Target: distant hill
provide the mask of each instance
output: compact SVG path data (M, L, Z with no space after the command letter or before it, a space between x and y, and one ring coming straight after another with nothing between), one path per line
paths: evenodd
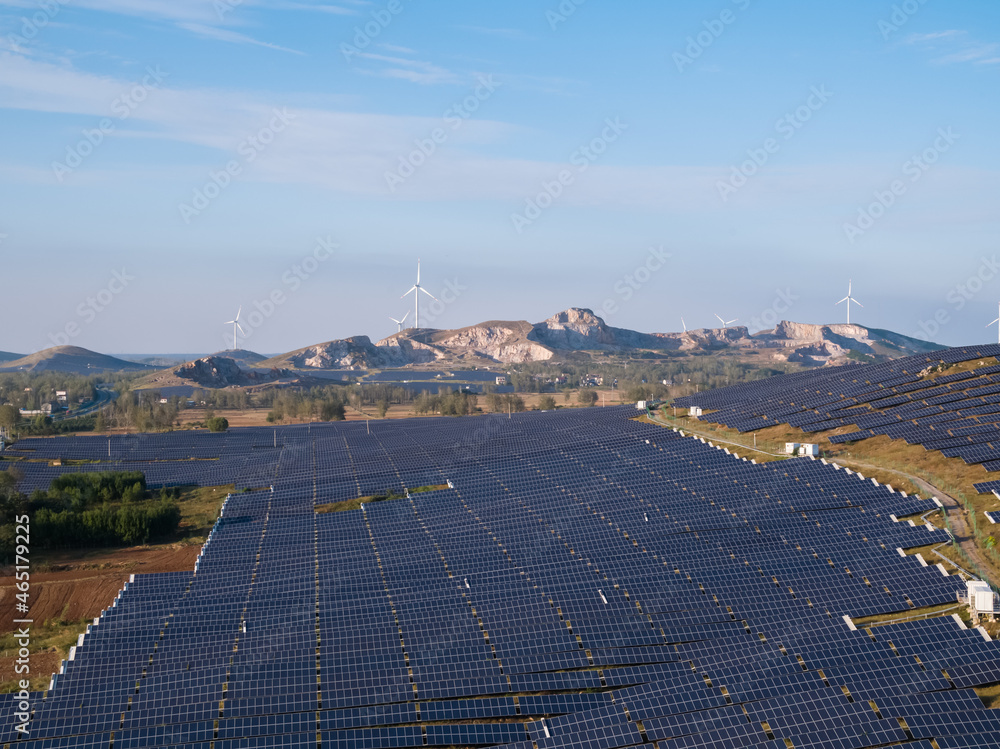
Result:
M133 385L136 390L158 390L166 392L195 387L217 389L231 387L250 388L275 385L311 385L327 384L326 381L315 380L304 373L272 368L242 368L238 362L231 358L215 355L192 361L171 369L161 370L142 378Z
M1 351L0 352L0 363L4 363L9 361L13 361L18 359L23 358L24 355Z
M722 352L737 356L754 356L756 361L793 362L814 366L850 360L879 361L936 350L940 346L887 331L851 324L814 325L783 321L773 329L750 334L747 327L710 328L670 333L644 333L610 326L587 308L570 308L539 323L494 320L453 330L409 329L374 343L365 335L320 343L265 360L258 365L300 370L396 368L414 365L457 366L481 366L540 361L579 352L618 353L633 351L662 351L689 354Z
M235 362L243 368L252 368L269 358L253 351L245 350L225 350L209 355L214 358L226 358Z
M127 361L74 346L59 346L3 363L0 371L30 371L34 372L49 371L77 374L87 374L105 371L139 371L152 370L153 368L146 365Z

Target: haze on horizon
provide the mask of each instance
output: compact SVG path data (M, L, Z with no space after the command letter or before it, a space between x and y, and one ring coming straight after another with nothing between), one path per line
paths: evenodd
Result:
M211 352L232 346L230 321L238 309L264 311L241 347L274 353L349 335L389 336L413 301L399 296L411 286L421 257L423 287L446 302L423 326L454 328L494 319L540 321L567 307L588 307L614 326L655 333L718 325L715 314L768 328L781 318L810 323L844 322L842 299L853 278L852 322L953 345L993 341L1000 292L998 99L1000 6L982 0L958 4L920 0L810 4L737 0L668 4L638 0L627 7L604 0L517 0L484 8L449 0L428 5L406 0L46 0L0 0L0 102L6 137L0 140L0 242L6 306L0 349L27 354L63 342L109 353Z

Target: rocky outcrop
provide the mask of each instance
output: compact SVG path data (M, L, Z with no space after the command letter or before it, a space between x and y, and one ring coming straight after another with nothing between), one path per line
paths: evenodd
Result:
M549 360L553 355L552 350L530 339L531 325L523 321L511 322L492 321L452 331L445 331L434 336L434 344L442 349L451 352L462 352L494 362L517 363Z
M587 308L570 308L538 323L494 320L455 330L420 329L403 331L373 344L366 335L319 344L264 362L264 366L290 367L296 369L382 369L424 364L510 364L546 361L562 353L590 351L619 352L650 350L693 352L729 351L735 354L753 352L778 360L796 361L815 365L842 360L853 352L884 359L932 350L937 346L899 335L858 325L813 325L782 321L774 329L751 334L746 326L707 328L671 333L645 333L608 326L603 319Z
M284 374L279 370L271 370L266 372L252 371L244 371L234 360L224 357L211 356L200 359L181 366L173 370L173 374L182 380L192 382L202 387L215 388L223 388L235 386L250 386L276 381Z
M887 331L854 324L841 324L819 325L782 321L773 330L760 332L754 337L768 347L786 349L788 360L810 363L826 363L846 359L852 352L874 357L903 356L932 351L938 349L938 345Z

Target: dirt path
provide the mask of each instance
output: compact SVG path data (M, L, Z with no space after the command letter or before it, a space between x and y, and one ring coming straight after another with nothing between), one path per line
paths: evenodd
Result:
M945 506L944 511L947 515L956 542L966 556L990 579L987 581L995 585L1000 584L1000 570L983 555L977 545L968 523L968 512L961 502L924 479L898 470L876 466L859 461L839 458L836 461L876 470L885 470L907 478L929 496L934 496Z

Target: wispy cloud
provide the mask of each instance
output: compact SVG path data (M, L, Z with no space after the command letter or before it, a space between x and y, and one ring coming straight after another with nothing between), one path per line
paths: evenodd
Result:
M268 6L280 10L295 10L310 11L336 15L355 15L359 12L357 8L348 8L341 5L318 4L314 4L299 2L282 2L275 4L271 4ZM359 6L363 6L368 4L363 2L357 2L352 5Z
M944 39L952 39L963 35L967 32L953 29L943 31L920 34L910 34L904 41L908 44L919 44L936 41Z
M492 36L521 41L527 41L536 39L520 29L508 28L496 28L472 25L461 25L456 27L460 30L479 34Z
M969 63L978 65L995 64L1000 61L996 53L1000 46L996 43L984 43L974 39L964 30L951 29L936 32L912 34L905 38L904 44L915 45L938 53L944 52L930 61L937 65L945 65Z
M183 22L177 25L181 28L203 37L238 44L250 44L304 56L303 52L267 42L261 41L241 33L204 24Z
M410 81L422 85L447 84L457 84L463 80L460 76L445 68L426 61L397 55L386 55L369 52L360 52L357 57L376 63L384 63L384 65L358 69L364 74ZM384 49L399 51L400 54L416 54L411 50L399 47L391 48L387 45L383 45Z

